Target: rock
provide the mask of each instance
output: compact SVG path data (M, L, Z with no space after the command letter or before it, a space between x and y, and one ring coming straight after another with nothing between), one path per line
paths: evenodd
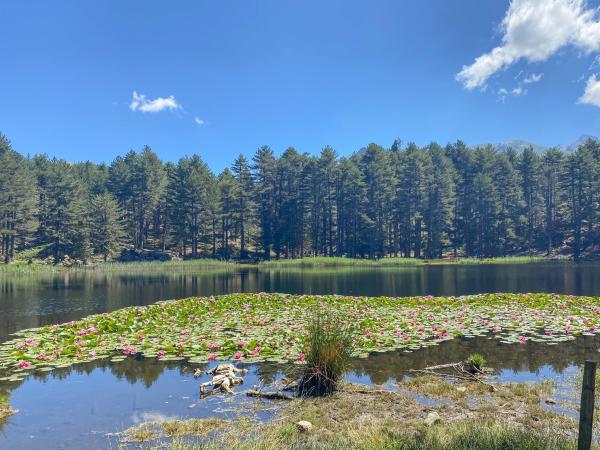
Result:
M301 432L310 432L313 428L313 427L312 423L303 420L296 423L296 425Z
M557 402L553 399L551 398L547 398L546 400L545 398L545 403L549 405L556 405Z
M460 386L456 388L457 391L462 393L465 392L466 392L467 388L464 386Z
M434 411L429 413L424 421L426 426L431 426L440 421L441 421L441 418L438 413Z

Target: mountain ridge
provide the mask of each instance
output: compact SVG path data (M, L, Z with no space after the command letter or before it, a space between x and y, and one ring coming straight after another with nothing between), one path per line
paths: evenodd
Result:
M551 147L522 140L515 139L497 143L485 144L479 144L482 145L490 145L498 151L506 151L510 148L518 152L530 146L532 147L536 153L541 153ZM574 141L568 144L557 145L556 147L568 153L575 152L579 146L585 143L589 139L600 141L598 137L588 134L584 134Z

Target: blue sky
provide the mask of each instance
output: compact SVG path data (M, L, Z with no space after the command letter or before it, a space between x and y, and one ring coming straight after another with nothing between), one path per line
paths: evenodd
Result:
M148 144L166 161L198 152L216 171L230 164L239 152L251 156L258 146L269 144L278 154L289 145L314 154L327 144L346 156L372 141L388 147L396 137L422 145L434 140L441 144L460 139L469 144L521 139L545 145L570 143L583 134L600 134L600 61L600 26L595 9L599 3L580 0L501 0L355 1L294 1L272 0L216 1L64 1L3 2L0 6L0 129L22 153L45 153L70 160L111 161L115 156Z

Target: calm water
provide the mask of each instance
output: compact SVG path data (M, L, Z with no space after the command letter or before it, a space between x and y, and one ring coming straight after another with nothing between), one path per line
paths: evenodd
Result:
M600 263L540 263L542 264L404 267L400 268L364 268L261 270L254 268L239 268L227 270L208 270L196 272L173 271L166 273L112 273L70 272L54 274L20 275L0 275L0 341L5 340L9 334L21 329L74 320L93 313L109 311L132 305L145 305L156 301L198 295L207 295L237 292L265 292L400 296L425 295L459 295L486 292L547 292L589 295L600 295Z
M0 341L19 329L77 319L92 313L114 310L125 306L149 304L158 300L234 292L271 291L297 293L409 296L414 295L457 295L485 292L552 292L600 296L600 264L544 263L521 265L436 266L400 268L265 270L249 268L196 272L173 272L160 274L84 273L80 272L13 276L0 275ZM241 387L234 397L217 396L202 400L198 399L198 384L206 379L194 380L190 364L128 359L121 363L98 362L81 364L49 373L36 373L20 383L0 386L0 390L9 392L12 406L21 411L0 424L0 449L41 449L118 448L118 438L109 435L146 420L215 416L235 418L241 405L242 413L253 414ZM499 372L499 381L533 381L551 378L564 385L579 369L586 358L598 357L600 337L587 337L555 346L547 346L530 342L525 345L504 345L493 339L482 338L453 340L411 354L400 352L376 353L365 359L355 360L348 380L391 387L412 369L461 360L473 353L481 353ZM262 364L251 366L245 385L267 384L283 375L280 367ZM268 419L273 411L259 413L259 419ZM563 388L566 396L572 396L572 387Z
M138 360L129 359L119 363L102 362L86 363L48 373L34 374L21 383L5 386L11 393L11 404L21 412L9 417L6 423L0 423L0 449L92 449L119 448L118 437L110 435L142 422L178 418L207 417L235 418L239 414L253 415L259 420L268 420L277 410L263 411L255 415L253 402L244 395L243 391L255 384L269 384L283 376L283 367L267 364L251 365L243 386L237 387L235 396L222 395L199 399L198 385L209 378L205 375L197 381L193 377L193 369L186 362L168 363L142 359ZM584 337L558 346L547 346L537 343L505 345L494 339L482 338L452 340L409 354L401 352L377 353L366 359L355 360L347 378L354 382L377 385L393 389L396 381L410 375L409 370L436 364L460 361L475 351L481 353L500 372L497 381L538 381L542 379L554 379L564 397L571 403L572 408L556 407L558 412L574 415L577 395L572 381L584 359L597 356L600 337ZM425 398L414 398L426 404L432 401Z

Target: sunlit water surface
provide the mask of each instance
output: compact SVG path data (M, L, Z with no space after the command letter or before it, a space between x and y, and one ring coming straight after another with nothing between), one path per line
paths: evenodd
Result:
M545 263L522 265L434 266L388 269L375 268L286 270L261 270L246 268L213 271L154 274L91 273L71 272L56 274L0 276L0 341L20 329L77 319L92 313L114 310L126 306L148 304L158 300L234 292L252 292L263 291L297 293L406 296L413 295L459 295L483 292L552 292L600 296L600 264ZM193 379L193 368L186 363L163 363L155 360L130 359L119 363L102 362L86 363L48 373L36 373L20 383L0 386L10 393L12 406L20 411L0 426L0 449L25 449L118 448L118 437L109 435L148 420L215 416L229 418L241 414L254 414L253 401L244 396L243 390L256 384L268 384L283 376L285 368L268 364L252 365L244 386L238 387L236 395L199 398L198 384L209 378ZM396 381L410 375L410 370L437 364L459 361L476 352L482 354L498 372L498 381L526 381L555 380L566 397L573 397L573 380L586 358L597 358L600 338L587 337L553 346L530 342L524 345L505 345L495 339L478 337L471 339L456 339L412 353L394 352L372 354L369 358L355 360L347 380L394 389ZM267 420L276 411L261 411L258 420Z

